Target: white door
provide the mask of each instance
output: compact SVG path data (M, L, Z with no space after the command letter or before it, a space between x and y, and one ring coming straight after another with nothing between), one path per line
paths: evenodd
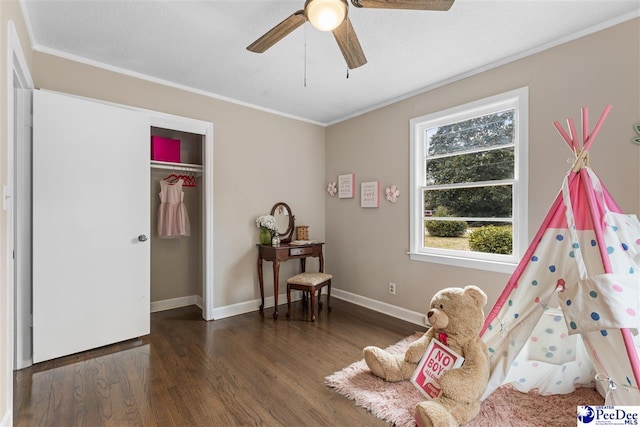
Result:
M42 91L34 91L33 162L33 359L35 363L148 334L150 330L150 243L139 236L148 236L150 231L149 118L141 113L70 96Z

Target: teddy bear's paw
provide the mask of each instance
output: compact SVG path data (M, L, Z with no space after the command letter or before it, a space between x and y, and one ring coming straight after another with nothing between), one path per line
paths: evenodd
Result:
M368 346L363 351L365 361L370 370L377 376L389 382L396 382L409 379L415 369L415 365L407 364L403 359L403 355L393 355L384 350L374 346Z
M416 422L419 427L458 427L459 425L450 412L437 402L431 401L425 401L417 404L415 408L415 418Z
M387 355L385 351L377 347L373 346L369 346L364 348L363 353L365 362L373 374L383 379L387 379L382 360L387 360Z
M418 347L410 346L405 353L405 355L404 360L408 363L417 364L425 353L426 348L422 348Z

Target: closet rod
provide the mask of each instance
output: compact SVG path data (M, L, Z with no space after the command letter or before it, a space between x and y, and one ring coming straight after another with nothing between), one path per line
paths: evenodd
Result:
M155 161L151 161L151 168L156 169L162 169L178 171L195 172L203 173L203 165L189 164L178 163Z

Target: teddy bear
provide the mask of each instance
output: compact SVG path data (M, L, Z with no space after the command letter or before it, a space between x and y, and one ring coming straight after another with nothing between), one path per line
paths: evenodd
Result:
M462 366L445 372L440 379L441 392L435 399L419 402L415 408L416 423L422 427L458 426L466 423L476 417L480 410L480 399L488 383L490 371L489 358L487 347L479 336L484 322L483 308L488 300L486 294L476 286L470 285L463 288L444 288L434 295L427 316L427 321L430 327L425 334L410 345L404 355L393 355L378 347L368 346L363 351L365 362L373 374L389 382L395 382L410 379L430 342L434 337L457 353L463 356L465 360Z

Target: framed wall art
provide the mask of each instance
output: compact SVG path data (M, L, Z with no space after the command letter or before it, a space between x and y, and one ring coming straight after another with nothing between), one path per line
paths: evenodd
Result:
M338 198L354 198L354 186L355 174L350 174L338 175Z
M361 182L361 208L378 208L380 200L380 186L379 181L371 181L367 182Z

